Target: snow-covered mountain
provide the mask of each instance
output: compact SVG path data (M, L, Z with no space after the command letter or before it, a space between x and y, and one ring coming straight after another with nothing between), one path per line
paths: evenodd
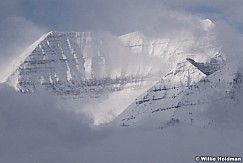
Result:
M202 24L205 35L199 38L188 32L182 33L174 37L168 37L164 38L156 37L150 37L138 32L129 33L121 36L112 36L106 33L78 32L50 32L44 35L32 45L16 61L12 74L7 78L6 83L12 86L17 90L23 93L31 93L41 91L47 91L53 94L66 99L67 103L71 104L69 108L76 110L82 106L90 109L84 109L96 119L99 119L95 123L109 122L121 113L138 96L160 80L154 87L149 90L147 95L142 95L142 101L140 98L133 104L129 108L138 104L143 107L145 111L138 111L136 115L146 112L148 104L153 106L153 114L160 107L178 103L183 97L174 98L166 104L160 103L161 99L177 95L182 96L182 92L210 74L219 69L219 63L223 59L214 55L218 54L218 49L214 44L214 37L209 29L213 28L207 22ZM132 109L127 109L119 118L123 117L133 119L135 115L128 113ZM125 125L131 125L130 120L129 123L121 123ZM162 80L159 79L166 75ZM152 99L153 102L147 102ZM169 91L167 89L176 91Z

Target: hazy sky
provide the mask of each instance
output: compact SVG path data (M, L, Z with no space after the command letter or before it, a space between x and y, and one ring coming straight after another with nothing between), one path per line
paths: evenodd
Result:
M146 16L157 17L162 11L170 10L180 12L185 12L216 20L222 19L231 24L240 30L242 30L243 24L242 20L243 12L242 8L243 4L242 0L205 0L201 1L197 0L169 0L171 1L163 0L40 0L10 0L2 0L1 3L0 20L12 16L20 16L25 18L39 26L43 26L51 30L62 30L60 31L75 30L83 31L90 30L108 30L117 33L121 33L136 29L136 24L138 24L135 18L142 17L146 18Z

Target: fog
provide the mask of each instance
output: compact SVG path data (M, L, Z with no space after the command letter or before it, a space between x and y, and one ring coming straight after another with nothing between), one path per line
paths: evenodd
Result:
M9 163L30 163L34 162L57 163L64 163L68 162L75 163L81 162L90 163L96 162L105 163L139 162L144 163L152 161L165 162L194 162L194 157L202 155L225 156L241 156L243 148L242 143L243 130L238 127L233 128L231 127L237 125L242 127L242 120L238 121L234 121L234 125L224 118L228 115L223 112L219 115L215 114L212 108L208 109L211 117L206 114L205 118L212 118L212 116L217 116L222 118L214 117L218 122L205 128L196 126L177 126L160 130L151 129L145 126L140 128L121 128L113 125L96 127L91 125L91 120L81 114L75 114L59 108L55 103L55 99L46 94L40 93L33 95L23 95L14 91L13 89L5 85L0 85L1 89L0 94L0 101L1 105L0 110L0 162ZM214 108L221 111L223 105L213 104ZM234 117L239 112L233 112ZM240 113L242 114L242 107Z

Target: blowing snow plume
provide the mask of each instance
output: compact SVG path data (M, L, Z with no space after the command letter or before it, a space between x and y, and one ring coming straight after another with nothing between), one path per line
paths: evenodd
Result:
M11 17L7 17L3 19L0 20L0 27L1 31L0 33L1 37L0 42L0 65L1 71L0 78L0 82L4 82L12 72L14 68L16 63L14 62L28 47L31 44L39 37L45 33L45 29L43 28L38 27L34 24L28 20L22 17L13 16Z

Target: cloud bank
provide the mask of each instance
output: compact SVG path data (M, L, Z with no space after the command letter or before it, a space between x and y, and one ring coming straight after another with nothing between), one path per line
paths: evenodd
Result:
M104 137L105 133L99 133L89 127L91 122L87 117L60 109L56 104L54 99L47 94L23 95L16 92L11 88L5 85L0 85L0 131L0 162L13 162L25 163L34 161L47 162L53 162L54 163L59 161L64 162L74 162L72 156L72 152L92 143Z
M119 163L128 162L136 162L145 163L153 161L163 162L178 162L178 160L182 162L194 162L194 157L199 155L220 155L241 156L243 148L241 144L243 134L242 130L230 128L230 124L227 129L216 126L211 126L205 128L190 126L183 126L167 128L163 130L152 130L147 127L126 129L112 126L104 126L99 129L91 128L89 119L80 114L75 114L59 109L52 98L45 94L26 95L22 95L5 85L0 85L1 89L0 94L0 162L9 163L30 163L34 162L57 163L77 163L81 162L90 163L96 162L103 163L110 163L115 162ZM225 125L225 120L221 119L220 123Z

